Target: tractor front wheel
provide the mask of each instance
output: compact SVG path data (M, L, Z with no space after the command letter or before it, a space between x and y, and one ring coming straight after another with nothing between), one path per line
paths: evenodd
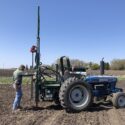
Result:
M78 112L84 110L89 107L92 102L92 96L91 87L82 80L78 80L74 78L70 78L66 80L62 85L60 89L59 97L60 101L60 102L62 106L63 107L69 110L69 111Z
M112 100L113 106L117 108L121 108L125 107L125 93L121 92L117 92L119 93L114 93L113 96Z

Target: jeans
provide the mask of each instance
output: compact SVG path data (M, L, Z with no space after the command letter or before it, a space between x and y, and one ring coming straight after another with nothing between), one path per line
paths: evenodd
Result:
M16 89L16 93L15 98L13 104L13 110L17 109L20 105L21 100L22 96L22 88L20 87L17 91Z

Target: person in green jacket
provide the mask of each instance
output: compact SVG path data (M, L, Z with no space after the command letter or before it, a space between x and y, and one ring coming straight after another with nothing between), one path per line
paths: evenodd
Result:
M14 111L21 108L20 104L22 96L22 78L24 74L25 66L24 65L20 65L20 67L14 71L13 76L14 83L13 84L13 88L15 89L16 93L15 98L13 104L13 109L12 107L13 111Z

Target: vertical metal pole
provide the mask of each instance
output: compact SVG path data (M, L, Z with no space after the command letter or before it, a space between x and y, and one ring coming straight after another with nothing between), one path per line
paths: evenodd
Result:
M32 70L34 66L34 53L32 51Z
M37 46L36 59L36 70L37 68L36 77L35 91L35 96L36 108L38 106L39 98L39 84L41 80L40 73L40 66L39 68L40 64L40 8L38 5L38 21L37 34Z
M31 101L33 98L33 76L31 76Z
M58 64L56 64L56 72L58 72L59 68ZM56 74L56 81L58 81L58 74Z
M40 7L38 5L38 23L37 36L37 48L38 60L37 65L41 64L40 63Z

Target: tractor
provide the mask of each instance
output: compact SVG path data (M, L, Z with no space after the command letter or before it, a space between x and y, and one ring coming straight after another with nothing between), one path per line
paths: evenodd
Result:
M34 89L33 94L35 99L36 105L37 107L40 100L45 101L54 101L57 105L61 105L64 109L75 112L79 112L80 111L85 110L89 107L95 102L100 100L107 101L107 97L112 103L114 107L118 108L125 107L125 94L121 88L116 88L117 78L113 76L107 76L103 75L97 76L91 76L85 75L86 69L85 67L72 67L69 58L65 56L60 57L59 62L60 63L55 65L56 68L54 69L51 68L43 65L40 61L40 8L38 5L38 24L37 41L37 45L32 47L31 49L32 55L35 54L35 61L36 65L33 67L35 76L33 86L34 84Z

